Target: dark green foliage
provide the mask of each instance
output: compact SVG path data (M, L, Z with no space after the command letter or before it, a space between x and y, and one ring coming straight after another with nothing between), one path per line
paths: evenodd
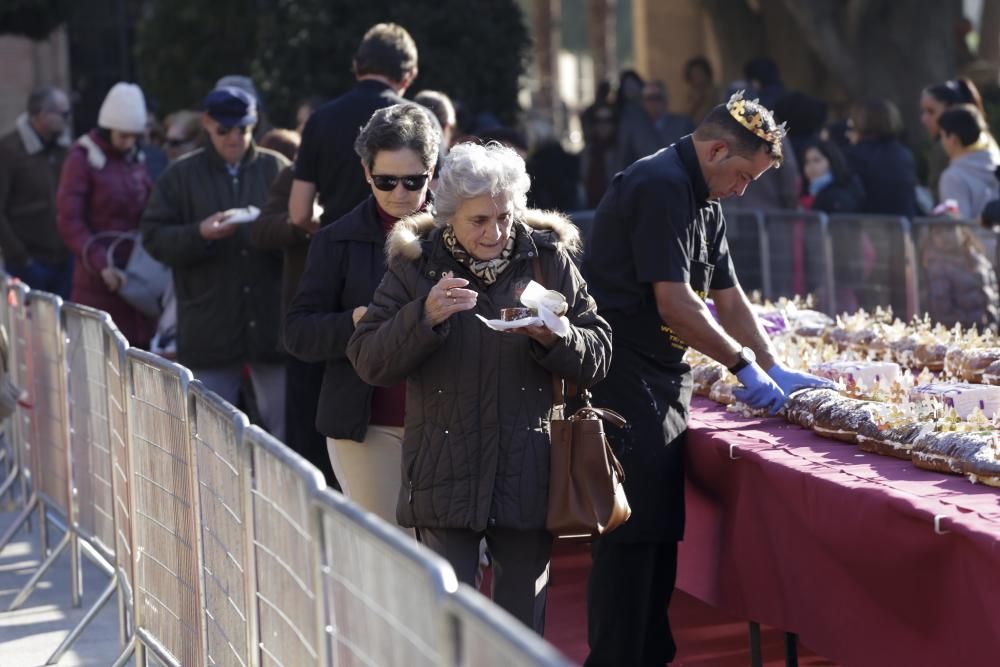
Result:
M56 28L67 20L71 5L71 0L1 0L0 5L0 35L5 34L21 35L36 40L43 40Z
M161 109L167 112L184 108L195 108L220 77L229 74L249 74L255 52L257 21L256 3L252 0L152 0L147 2L145 10L137 25L134 52L136 63L136 77L148 96L157 100Z
M209 4L199 0L151 0L138 29L136 49L140 81L167 110L195 104L220 75L238 73L251 74L274 121L278 125L292 126L296 105L309 94L330 98L347 91L354 83L350 62L364 32L377 22L393 21L402 25L412 34L418 46L420 73L408 96L425 88L439 89L464 102L472 112L491 110L506 122L513 122L517 111L518 80L524 70L530 43L524 16L514 0L469 1L463 0L216 0Z

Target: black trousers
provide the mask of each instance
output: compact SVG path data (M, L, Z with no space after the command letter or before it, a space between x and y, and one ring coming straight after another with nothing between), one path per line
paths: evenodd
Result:
M286 363L286 443L295 451L319 469L324 475L328 486L340 490L329 458L325 437L315 428L318 402L323 379L324 363L308 363L289 356Z
M588 583L588 639L591 652L584 667L661 667L674 659L677 650L671 633L667 611L675 584L677 565L677 542L627 543L598 540L592 544L592 567Z
M474 530L419 527L418 540L450 562L459 581L474 587L479 567L480 542L484 535L492 560L492 600L541 636L544 630L549 569L553 538L546 530L524 531L506 528L488 528L484 533Z

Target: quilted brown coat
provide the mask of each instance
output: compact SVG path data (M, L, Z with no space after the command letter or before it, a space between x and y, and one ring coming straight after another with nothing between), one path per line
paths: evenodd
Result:
M420 214L398 222L387 241L388 271L348 344L348 356L364 382L387 387L406 379L406 415L397 519L404 526L477 529L496 526L526 530L544 528L548 499L549 433L553 373L584 387L603 379L611 361L611 332L571 258L581 244L576 226L557 214L529 210L525 224L519 223L511 265L488 287L452 258L429 214ZM526 336L489 330L475 315L497 320L501 308L517 306L521 291L533 277L533 258L538 255L546 288L561 290L568 300L571 333L548 350ZM423 321L425 297L446 270L470 280L470 288L480 292L476 308L453 316L434 329Z

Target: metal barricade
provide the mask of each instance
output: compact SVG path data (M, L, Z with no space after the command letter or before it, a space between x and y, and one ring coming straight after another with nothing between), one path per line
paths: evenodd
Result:
M828 223L826 214L815 212L768 211L763 213L766 227L767 263L771 285L770 292L765 292L765 297L772 298L815 295L817 309L830 313L835 312L834 279Z
M768 232L763 214L759 211L732 210L726 212L726 234L730 255L741 286L747 293L758 291L767 299L774 299L774 289L771 277L771 264Z
M834 271L836 283L835 312L852 312L860 308L871 311L878 307L891 306L895 314L908 320L917 310L916 278L914 271L915 254L909 221L905 218L892 216L835 214L830 217L830 233L832 242Z
M75 491L76 511L75 527L82 552L112 579L79 623L75 626L49 659L48 664L55 664L118 589L118 578L115 567L116 533L114 522L114 497L107 373L105 354L105 330L112 325L110 316L105 312L74 304L65 304L62 309L67 376L69 443L72 460L71 477Z
M244 441L251 452L253 473L252 492L254 588L258 615L258 656L260 665L327 665L319 555L320 545L318 516L311 497L325 485L323 474L283 444L255 425L244 430Z
M951 324L958 312L947 312L942 316L941 310L952 311L951 306L963 295L951 294L950 303L936 303L928 296L928 288L935 282L935 287L953 292L968 289L976 280L963 280L961 284L941 285L941 275L959 278L953 272L992 271L996 277L998 244L996 232L983 226L972 220L958 220L948 217L914 218L911 223L915 253L914 270L917 298L916 314L922 316L926 310L934 320ZM939 274L930 276L928 270L931 263L948 266ZM967 327L973 322L963 322Z
M322 516L324 589L327 603L327 627L330 634L332 665L391 665L430 666L446 664L451 639L446 615L442 612L444 600L457 589L457 580L451 566L440 557L420 546L411 537L355 506L333 491L325 490L315 496Z
M23 482L21 447L17 431L18 416L16 412L4 420L0 432L2 439L0 446L0 502L6 497L13 507L23 506L27 500L24 485L18 485L19 480ZM7 371L15 385L17 373L12 319L15 306L10 303L7 292L10 278L7 274L0 272L0 326L2 326L7 338ZM10 506L4 509L11 510Z
M448 664L458 667L568 667L573 664L550 644L471 587L462 584L455 593L446 598L445 607L452 621L454 637L450 645L452 653Z
M27 308L27 297L30 290L24 283L16 280L7 280L4 293L8 315L11 359L10 368L12 379L24 392L24 399L19 401L11 421L15 438L17 463L15 473L4 482L5 487L18 482L24 504L19 513L0 538L1 552L23 525L29 525L30 518L35 509L39 509L33 477L33 462L31 445L32 417L31 403L32 385L31 344L30 321ZM47 531L40 530L39 538L43 555L47 551Z
M243 431L249 424L247 417L196 380L190 386L192 442L198 481L203 552L204 618L206 633L206 647L209 664L237 665L244 667L251 664L252 647L256 645L254 602L250 576L249 483L250 449L243 443Z
M63 530L63 536L10 604L7 610L15 610L25 602L41 578L64 551L69 547L71 575L71 597L74 608L80 604L81 586L78 538L76 532L76 516L72 485L67 406L65 343L61 317L62 299L55 295L32 290L27 299L30 322L28 329L31 353L31 397L32 427L29 432L35 492L40 512L40 532L47 535L47 520L51 521ZM44 556L46 540L42 540Z
M134 628L134 600L132 511L130 491L130 459L128 440L127 396L126 381L127 370L126 355L129 346L124 336L108 319L104 324L102 335L106 376L110 452L111 456L115 535L115 566L119 588L118 603L120 644L124 647Z
M201 583L201 553L198 498L190 432L188 384L193 380L190 371L147 352L131 349L126 353L130 468L130 495L133 539L134 603L134 634L126 649L114 664L122 667L134 651L137 665L145 665L145 650L151 650L160 661L172 666L207 665L204 640L203 619L204 600Z

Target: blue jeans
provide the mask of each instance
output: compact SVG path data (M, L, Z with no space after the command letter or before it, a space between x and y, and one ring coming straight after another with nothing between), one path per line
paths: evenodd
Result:
M65 299L69 299L71 291L74 262L72 256L62 262L52 263L34 259L30 260L24 265L7 264L5 268L9 274L18 278L32 289L53 293Z

